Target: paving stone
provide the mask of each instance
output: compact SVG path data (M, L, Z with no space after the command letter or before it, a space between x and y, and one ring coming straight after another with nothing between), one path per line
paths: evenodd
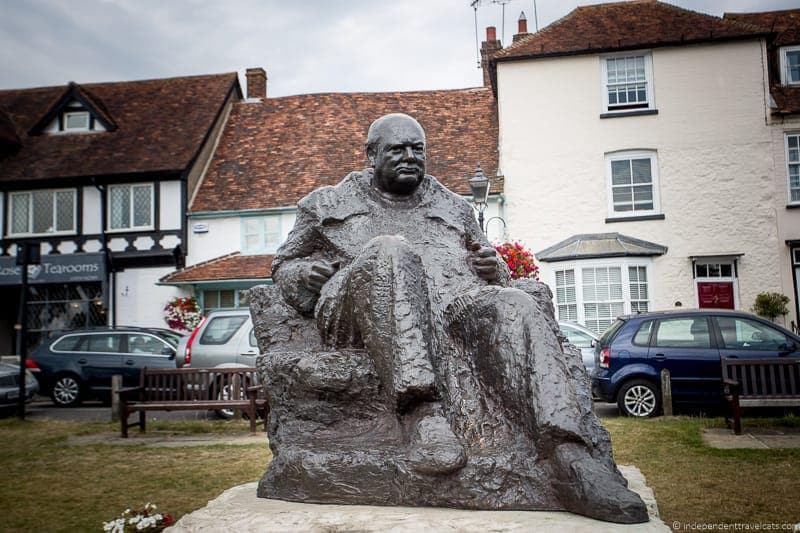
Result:
M709 428L702 431L703 441L709 446L721 449L767 449L790 448L800 448L800 432L790 431L767 430L756 432L744 432L740 435L736 435L728 428Z
M313 532L413 532L424 531L447 532L564 531L579 532L666 532L671 531L659 517L653 492L638 469L632 466L619 466L628 481L630 488L640 494L647 505L651 520L645 524L625 525L603 522L566 512L524 511L478 511L437 508L383 507L376 506L308 504L256 498L256 482L230 488L205 507L182 517L176 525L166 530L172 533L222 531L251 532L268 532L304 531Z

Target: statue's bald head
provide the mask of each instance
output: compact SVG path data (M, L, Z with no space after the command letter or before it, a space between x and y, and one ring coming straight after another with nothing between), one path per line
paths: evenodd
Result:
M370 125L367 136L366 147L367 154L373 164L373 159L378 143L400 133L415 131L424 144L425 140L425 134L424 130L417 120L410 116L402 113L392 113L383 116L377 119Z
M384 191L395 195L404 196L411 194L425 178L425 133L420 124L412 117L399 113L392 113L381 117L373 122L368 131L366 147L367 155L374 170L373 184Z

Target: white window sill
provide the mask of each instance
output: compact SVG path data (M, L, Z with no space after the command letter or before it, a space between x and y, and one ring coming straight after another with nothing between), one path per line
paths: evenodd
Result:
M4 238L13 239L28 238L55 237L72 236L77 235L77 232L73 230L67 231L53 232L41 233L33 233L11 234L7 234Z
M58 136L68 135L83 134L93 134L102 133L105 131L100 130L76 129L71 130L57 131L49 132L45 132L49 135Z
M654 115L658 114L658 109L634 109L632 110L610 110L604 113L599 114L601 119L614 118L626 117L633 116L639 116Z
M653 213L649 214L642 214L626 215L622 216L616 213L613 215L605 219L605 223L627 222L636 221L659 220L665 220L665 214L657 214Z
M106 229L106 233L113 234L125 233L146 232L154 231L155 230L154 226L144 226L142 227L119 228L117 229Z

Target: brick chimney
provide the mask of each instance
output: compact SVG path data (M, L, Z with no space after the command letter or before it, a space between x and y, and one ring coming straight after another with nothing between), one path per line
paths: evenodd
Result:
M518 20L518 33L513 36L513 43L515 43L519 40L529 35L527 27L527 19L525 15L524 11L522 11Z
M265 70L259 67L257 68L249 68L246 70L247 88L247 93L246 95L248 99L257 99L266 98L267 82L267 76Z
M486 28L486 40L481 45L481 66L483 70L483 83L485 87L491 87L491 81L489 73L489 60L494 53L502 49L501 41L497 39L496 32L496 27L490 26Z

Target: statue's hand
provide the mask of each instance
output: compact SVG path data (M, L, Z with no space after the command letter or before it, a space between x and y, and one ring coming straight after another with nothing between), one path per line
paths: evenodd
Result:
M497 279L498 271L498 267L496 251L493 247L488 246L484 246L476 242L469 245L471 263L477 275L482 279L489 281L493 281Z
M332 263L321 260L312 263L306 272L304 281L307 288L315 294L319 294L325 284L335 273L339 267L339 260Z

